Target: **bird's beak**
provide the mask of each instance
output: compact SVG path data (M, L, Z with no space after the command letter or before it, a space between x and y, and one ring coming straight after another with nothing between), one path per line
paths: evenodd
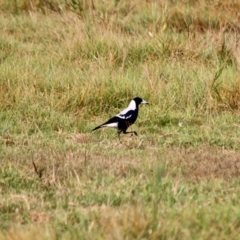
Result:
M149 104L147 101L143 100L142 100L141 104Z

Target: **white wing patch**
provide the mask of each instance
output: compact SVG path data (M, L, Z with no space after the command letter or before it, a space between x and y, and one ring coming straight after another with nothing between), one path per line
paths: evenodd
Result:
M111 123L102 125L102 127L110 127L117 128L118 127L118 123L116 121L115 123Z
M127 108L122 111L117 115L116 116L122 119L127 119L131 117L132 115L133 114L125 115L130 111L135 111L136 109L136 104L134 100L132 100Z
M117 115L117 117L121 118L122 119L127 119L131 118L134 112L135 111L131 110L129 111L125 114L124 115L122 114Z
M124 110L115 116L119 117L121 119L125 119L125 115L124 117L125 112L124 111L126 110Z

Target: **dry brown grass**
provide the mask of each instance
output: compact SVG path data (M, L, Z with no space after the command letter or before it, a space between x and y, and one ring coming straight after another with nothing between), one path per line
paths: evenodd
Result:
M233 150L225 149L224 148L220 149L204 146L198 149L192 148L177 148L169 149L169 155L168 159L172 159L170 165L180 167L184 178L191 181L209 180L217 178L217 179L230 180L233 178L238 178L240 174L240 157L239 153Z
M157 143L145 141L135 138L124 139L120 144L117 139L112 140L110 144L107 140L99 142L94 141L89 134L76 134L68 140L70 145L72 141L77 142L81 146L81 150L63 149L65 150L52 150L45 147L45 150L36 150L28 152L22 152L11 153L10 157L14 168L21 169L21 175L25 178L34 179L36 172L32 163L36 164L37 171L42 171L42 176L39 181L49 184L64 184L70 179L79 179L87 177L93 178L99 175L117 178L124 179L133 175L142 178L148 178L152 176L154 168L159 165L166 165L166 174L174 178L180 178L189 181L195 181L217 179L230 180L234 178L238 178L240 173L240 156L238 152L234 150L222 148L218 148L205 145L198 148L192 147L178 147L170 146L167 148L158 147Z
M198 148L170 146L166 148L160 146L152 141L144 141L143 145L138 147L142 139L124 139L122 144L118 140L97 142L87 134L74 135L68 138L65 150L56 150L46 146L44 150L36 150L24 149L4 154L7 160L1 168L4 173L1 182L1 192L4 196L0 203L1 210L4 214L7 210L11 217L9 221L14 225L8 229L6 237L1 236L1 239L16 239L17 234L22 239L29 239L36 234L36 228L41 229L42 234L41 239L55 239L57 233L55 228L72 228L73 234L79 234L86 239L105 239L144 238L158 239L164 236L176 238L181 237L192 236L193 232L200 234L199 227L203 220L194 216L207 214L206 211L214 211L215 214L207 215L206 220L214 228L223 227L219 222L218 217L230 221L226 212L218 216L218 208L232 201L237 201L238 191L233 184L238 181L240 161L240 156L238 152L232 150L207 146L202 146ZM32 162L33 160L38 170L43 169L41 179L35 172ZM64 231L62 238L76 238L80 235L68 235L68 231ZM236 220L233 214L231 221L235 224ZM205 229L202 236L209 236ZM229 236L235 236L233 229ZM78 150L73 148L77 142ZM195 230L191 229L190 225L194 226ZM79 224L82 230L79 232Z
M177 147L161 148L151 145L145 146L144 151L140 149L132 150L119 144L112 150L112 145L98 144L91 141L83 144L87 144L89 148L80 150L54 151L47 149L43 151L35 151L34 155L27 153L16 153L15 157L11 157L5 169L10 168L18 169L20 176L20 181L36 181L30 195L27 189L19 193L13 190L6 194L4 183L1 191L6 197L0 202L0 206L16 205L11 222L14 226L7 233L7 237L1 239L28 239L36 233L35 228L41 229L43 235L41 239L55 239L54 226L67 226L71 224L75 224L79 221L77 215L81 219L88 219L87 228L81 228L84 239L90 238L99 239L124 239L125 237L158 239L164 235L174 237L192 235L190 225L197 229L201 223L201 219L192 216L201 215L205 211L214 211L213 215L207 217L208 221L215 227L222 227L214 221L217 217L216 206L222 206L230 201L237 201L236 187L227 184L238 180L239 175L240 155L236 151L203 146L197 149ZM162 168L160 183L156 182L157 192L150 190L152 186L159 167ZM37 166L45 169L41 179L36 175L31 163L32 158ZM205 191L210 191L213 196L202 199ZM195 193L200 194L199 203L195 202ZM59 205L55 211L51 209L55 204ZM26 228L19 227L27 221ZM61 206L68 210L62 213ZM229 236L235 236L233 229ZM183 219L191 219L191 224ZM114 201L111 194L116 194ZM167 192L161 194L162 188ZM237 221L233 215L232 222ZM182 227L179 226L179 221L182 221ZM119 198L121 203L115 202ZM2 206L1 211L6 211ZM223 219L228 218L224 214ZM68 239L68 235L62 234ZM203 236L209 235L204 232ZM167 204L165 198L169 199ZM157 215L153 216L155 210ZM170 224L175 226L169 228ZM176 202L175 206L171 201ZM104 194L109 194L107 198Z

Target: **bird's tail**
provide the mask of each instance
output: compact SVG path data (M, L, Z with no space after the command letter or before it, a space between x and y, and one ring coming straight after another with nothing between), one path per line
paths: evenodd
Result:
M102 125L98 126L91 130L94 131L102 127Z

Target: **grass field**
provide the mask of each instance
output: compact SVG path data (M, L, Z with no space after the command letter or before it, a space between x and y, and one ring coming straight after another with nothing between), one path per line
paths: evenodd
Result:
M83 0L77 1L65 0L22 0L8 1L0 0L0 196L0 239L152 239L240 239L240 233L240 44L240 2L235 0L211 1L203 0L167 1ZM120 143L115 129L106 129L90 132L93 128L126 107L134 96L140 96L149 102L150 106L141 106L138 120L130 129L138 131L139 137L123 135Z

